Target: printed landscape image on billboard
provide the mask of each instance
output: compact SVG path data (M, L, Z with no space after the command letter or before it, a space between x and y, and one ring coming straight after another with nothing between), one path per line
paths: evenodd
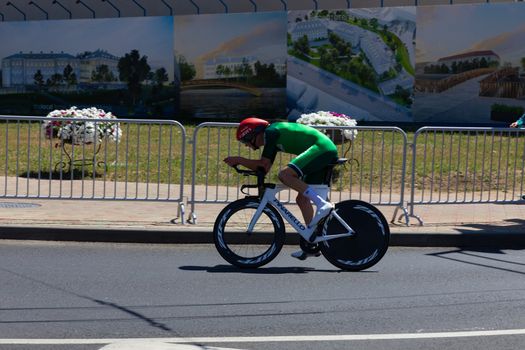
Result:
M525 106L525 24L525 3L510 3L508 4L491 4L419 7L417 14L417 56L414 112L415 120L421 122L464 124L497 124L504 126L517 119L523 114Z
M48 21L0 22L0 55L1 65L0 114L45 116L50 111L74 106L81 108L94 106L111 112L118 117L172 118L174 111L174 65L172 57L173 17L147 17L141 18L95 19Z
M254 115L269 119L286 118L286 12L267 12L267 13L233 14L220 14L176 17L174 24L174 43L177 85L180 89L180 106L179 119L230 121L238 121L248 116Z
M413 100L413 92L415 69L415 51L414 44L416 29L416 7L397 7L391 8L309 11L291 11L288 15L288 54L287 101L289 120L296 120L301 114L319 110L327 110L347 114L359 120L375 122L385 121L394 122L413 122L411 107Z

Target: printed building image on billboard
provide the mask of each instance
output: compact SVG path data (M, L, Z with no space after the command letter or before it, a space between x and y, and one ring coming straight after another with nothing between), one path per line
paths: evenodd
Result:
M111 112L118 117L172 118L174 113L174 66L172 58L173 17L136 18L11 22L0 22L0 55L1 65L0 114L44 116L54 109L97 107Z
M360 120L372 121L407 122L413 121L411 106L413 102L413 92L415 69L415 52L414 43L416 28L416 7L411 7L388 8L309 11L291 11L288 15L288 66L287 89L289 120L296 120L301 114L321 110L327 110L346 114Z
M524 23L525 7L523 3L491 4L419 7L417 13L417 55L414 113L415 121L427 123L480 124L497 124L504 126L517 119L523 114L525 107L525 27Z
M268 12L267 13L233 14L220 14L176 17L174 23L174 51L176 66L176 79L180 92L180 109L177 119L213 120L222 121L237 121L252 115L270 119L286 118L286 12Z

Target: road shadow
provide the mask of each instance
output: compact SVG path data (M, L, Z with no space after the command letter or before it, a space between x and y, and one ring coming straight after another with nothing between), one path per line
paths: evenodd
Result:
M504 221L505 225L496 225L488 223L482 223L478 224L474 223L463 224L455 228L461 235L458 246L463 248L466 247L470 250L494 253L499 253L504 254L503 250L521 250L525 249L525 219L509 219Z
M147 316L133 309L133 307L126 306L107 300L103 300L75 292L66 287L62 287L15 271L0 267L0 271L37 284L64 294L95 303L97 305L115 310L123 314L124 316L113 318L117 321L134 320L139 320L152 327L159 330L176 334L176 330L171 328L166 324L157 321L153 318ZM78 322L84 322L88 321L93 322L100 322L107 321L107 318L94 318L87 320L83 318L79 314L79 317L72 317L68 319L62 319L58 321L52 318L48 319L30 320L25 320L3 321L3 323L21 324L26 323L42 323L40 324L59 322L65 322L69 323Z
M461 235L457 247L450 250L427 254L434 257L465 264L522 275L525 275L525 262L513 260L508 251L525 249L525 219L510 219L505 221L507 225L475 224L465 224L455 228Z
M432 256L438 258L463 264L471 265L504 272L508 272L520 275L525 275L525 263L514 261L509 258L497 258L485 255L488 254L505 254L497 250L491 250L487 248L486 250L478 249L457 249L441 252L427 254L428 256Z
M218 265L214 266L182 266L178 268L185 271L204 271L210 273L233 273L256 274L303 274L315 272L319 272L342 273L347 272L337 269L330 270L322 269L318 269L307 267L262 267L250 269L243 269L236 267L232 265ZM375 271L360 271L363 273L370 273Z

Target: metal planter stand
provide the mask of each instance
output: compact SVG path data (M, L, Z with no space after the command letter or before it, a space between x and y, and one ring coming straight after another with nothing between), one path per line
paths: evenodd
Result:
M92 157L86 157L85 151L85 146L83 145L78 145L82 150L81 158L74 159L75 154L74 151L75 146L71 142L63 139L60 143L60 146L62 150L62 153L66 155L67 160L62 159L54 165L54 170L58 172L58 171L62 170L63 171L67 169L71 174L75 167L79 166L83 169L87 166L93 165L97 167L103 167L104 171L107 171L107 166L105 160L97 160L97 156L100 151L102 147L102 142L97 143L94 148L95 150ZM70 150L65 146L70 144ZM87 143L84 145L91 145L93 143Z

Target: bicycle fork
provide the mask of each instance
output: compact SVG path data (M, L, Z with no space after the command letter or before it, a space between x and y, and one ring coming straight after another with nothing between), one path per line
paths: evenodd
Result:
M253 230L262 213L268 202L268 199L264 195L263 198L260 202L257 209L252 218L248 226L246 233L250 234L253 233Z

